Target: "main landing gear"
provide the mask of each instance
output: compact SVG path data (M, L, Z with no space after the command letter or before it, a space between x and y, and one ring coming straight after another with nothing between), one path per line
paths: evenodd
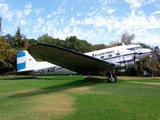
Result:
M32 78L35 79L36 77L36 75L33 75Z
M111 83L117 82L117 77L114 70L110 70L108 74L107 73L108 77L107 75L107 80L110 84Z

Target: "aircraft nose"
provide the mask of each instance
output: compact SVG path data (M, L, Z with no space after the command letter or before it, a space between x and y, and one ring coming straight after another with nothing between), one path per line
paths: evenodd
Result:
M152 51L149 49L144 49L144 53L148 55L148 56L152 55Z
M152 55L152 51L150 49L146 48L142 48L141 50L137 51L136 59L141 60L142 60Z
M150 52L149 57L152 57L153 51L149 49L149 54Z
M148 50L149 56L150 54L151 56L152 52L149 48Z

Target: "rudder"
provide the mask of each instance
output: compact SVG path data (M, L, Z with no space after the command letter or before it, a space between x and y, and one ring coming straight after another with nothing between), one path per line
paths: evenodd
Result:
M27 52L29 51L24 50L22 51L17 52L16 56L17 60L17 71L29 70L30 68L34 68L32 67L36 65L36 60Z

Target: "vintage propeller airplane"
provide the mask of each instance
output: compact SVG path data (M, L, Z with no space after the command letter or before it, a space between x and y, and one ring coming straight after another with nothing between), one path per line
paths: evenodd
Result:
M45 44L41 44L37 43L30 46L28 49L29 52L37 55L43 60L49 61L47 63L43 63L45 68L42 69L40 66L41 63L37 63L40 64L36 67L34 67L35 63L31 64L26 63L31 59L27 59L24 63L22 60L18 66L18 72L22 71L21 68L24 68L24 64L28 64L27 69L24 70L32 70L35 74L48 73L53 70L54 72L59 69L53 67L51 70L47 69L51 66L51 62L52 63L57 65L62 67L59 67L71 71L69 72L78 73L95 72L104 71L109 74L107 74L107 78L108 82L117 82L117 78L115 73L112 71L116 71L119 70L124 71L129 68L134 66L136 62L136 61L140 61L150 56L151 54L151 50L146 48L143 48L139 45L124 45L104 49L90 52L86 53L82 53L68 49L52 45ZM22 55L20 53L19 57L24 55Z

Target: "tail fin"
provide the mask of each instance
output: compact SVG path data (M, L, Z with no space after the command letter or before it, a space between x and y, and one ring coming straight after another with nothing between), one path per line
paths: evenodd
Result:
M17 59L17 71L30 70L31 70L31 67L32 69L34 65L35 67L36 61L28 52L29 51L24 50L23 51L19 51L16 55Z

